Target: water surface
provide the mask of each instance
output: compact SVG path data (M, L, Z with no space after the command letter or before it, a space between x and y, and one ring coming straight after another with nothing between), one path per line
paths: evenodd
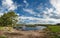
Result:
M42 30L47 27L43 26L42 26L30 27L23 26L22 29L23 30Z

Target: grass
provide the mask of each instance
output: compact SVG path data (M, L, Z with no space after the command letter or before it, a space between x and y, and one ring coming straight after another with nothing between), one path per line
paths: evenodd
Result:
M47 27L51 30L49 31L56 32L60 32L60 26L49 26Z
M5 28L0 26L0 30L5 30L3 29Z
M6 38L6 36L0 36L0 38Z
M12 31L13 28L12 27L8 27L2 26L4 27L0 26L0 30L5 31Z

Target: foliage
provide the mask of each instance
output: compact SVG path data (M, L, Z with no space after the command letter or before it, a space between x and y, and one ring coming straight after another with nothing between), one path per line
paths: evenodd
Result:
M50 29L50 31L55 32L60 32L60 26L56 25L57 26L48 26L48 29Z
M0 38L6 38L6 36L0 36Z
M47 34L49 34L51 38L60 38L60 26L56 25L51 26L53 25L49 25L47 29L49 29L50 33Z
M5 28L0 26L0 30L5 30L3 29Z
M12 25L17 24L15 23L19 20L16 19L18 16L15 12L11 11L7 13L4 13L0 18L0 25L3 26Z

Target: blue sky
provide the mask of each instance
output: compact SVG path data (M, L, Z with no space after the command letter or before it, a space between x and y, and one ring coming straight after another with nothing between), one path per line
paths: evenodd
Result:
M59 20L60 22L60 10L59 12L60 8L60 0L0 0L0 15L4 15L2 14L11 10L16 12L19 16L18 20L19 18L19 23L23 23L32 24L53 24L60 23Z

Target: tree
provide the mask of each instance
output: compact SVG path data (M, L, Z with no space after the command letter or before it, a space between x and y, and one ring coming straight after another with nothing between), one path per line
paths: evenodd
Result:
M13 25L17 25L16 24L18 20L16 19L18 16L15 12L11 11L7 13L4 13L0 18L0 25L3 26Z
M16 24L18 20L16 19L18 16L15 12L11 11L12 12L8 12L7 14L10 20L11 24L12 25L16 25Z

